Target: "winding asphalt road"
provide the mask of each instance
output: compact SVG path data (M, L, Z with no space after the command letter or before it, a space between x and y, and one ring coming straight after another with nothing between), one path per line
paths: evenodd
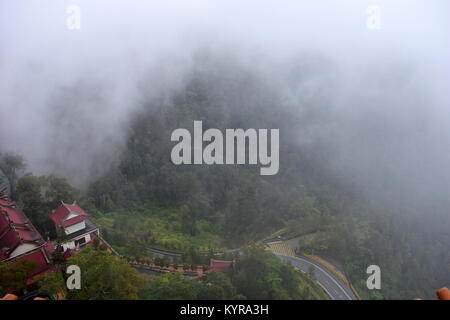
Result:
M329 271L315 262L305 257L291 256L287 256L277 253L273 253L278 257L285 262L290 262L294 268L306 273L310 272L312 265L314 268L313 276L326 292L332 300L357 300L357 298L351 289L345 284L344 284ZM230 253L239 252L240 248L214 253L218 255L225 253ZM158 250L159 252L164 254L165 251L161 250ZM170 254L174 254L171 251Z
M302 257L285 256L280 254L274 254L278 257L285 262L290 262L294 268L298 269L306 273L310 271L312 266L314 267L314 271L313 276L328 294L332 300L356 300L356 297L350 288L339 280L330 272L323 267L312 261L306 258Z

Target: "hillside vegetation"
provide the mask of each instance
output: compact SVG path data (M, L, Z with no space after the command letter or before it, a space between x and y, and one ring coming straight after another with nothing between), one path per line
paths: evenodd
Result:
M146 253L137 249L153 245L181 251L233 248L264 237L279 229L287 227L296 236L321 231L320 241L310 242L304 250L314 249L316 254L325 254L343 264L351 280L366 298L402 298L427 297L449 277L441 266L450 264L445 237L436 241L433 237L439 226L421 230L421 217L387 204L374 205L363 198L351 184L338 178L329 172L330 154L320 143L309 147L299 145L298 137L309 120L314 118L314 111L307 111L305 117L296 117L288 109L282 107L280 94L258 78L237 69L208 72L194 72L187 86L178 92L170 99L155 103L144 104L130 127L126 147L122 150L120 164L103 177L91 184L86 203L97 215L96 220L107 232L107 239L125 251L138 255ZM173 165L170 160L170 152L174 144L170 140L171 132L179 127L192 130L193 120L203 120L204 130L211 128L280 128L280 172L274 176L260 176L258 166L240 165ZM365 288L366 268L371 264L379 264L383 272L383 288L379 291L369 291Z

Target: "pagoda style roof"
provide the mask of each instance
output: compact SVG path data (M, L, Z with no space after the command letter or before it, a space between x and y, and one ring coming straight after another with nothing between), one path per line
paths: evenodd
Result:
M89 215L75 202L72 204L65 204L64 202L56 209L49 213L49 216L56 225L60 227L67 227L75 224L85 220L89 218Z
M213 270L224 272L228 271L230 267L234 267L234 261L223 260L219 260L211 259L210 262L210 269Z
M23 244L34 244L36 249L37 248L44 246L46 242L18 206L13 202L4 194L0 192L0 261L2 261L10 259L13 252L16 248Z

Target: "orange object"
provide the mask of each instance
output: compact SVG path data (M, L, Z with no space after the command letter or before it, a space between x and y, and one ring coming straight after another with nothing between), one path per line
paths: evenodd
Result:
M2 298L0 298L0 300L17 300L19 299L17 295L11 294L7 294Z
M47 300L47 299L40 297L36 297L32 300Z
M437 295L439 300L450 300L450 290L446 287L444 287L440 289L436 292L436 296Z

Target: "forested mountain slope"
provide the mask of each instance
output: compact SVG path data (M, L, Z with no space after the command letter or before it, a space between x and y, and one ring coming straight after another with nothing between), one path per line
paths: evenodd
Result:
M368 298L402 298L429 297L439 287L448 284L450 263L448 225L431 224L424 227L424 216L414 214L414 209L368 199L349 178L340 176L330 169L334 154L323 137L304 144L305 139L321 121L333 121L313 106L325 106L331 98L319 92L301 104L302 112L293 112L292 104L286 102L285 96L270 83L235 64L232 68L223 67L201 68L193 72L186 86L174 93L172 97L146 103L145 98L129 129L127 143L121 152L119 165L112 167L106 175L91 184L86 201L93 209L107 214L97 214L97 222L107 230L106 237L115 245L138 254L136 247L155 245L186 252L226 247L232 248L260 239L281 228L289 228L297 235L321 233L321 237L309 244L308 250L331 257L342 263L356 287ZM170 160L171 150L175 143L170 141L171 132L179 127L192 130L193 120L203 120L203 129L216 128L223 130L227 128L280 128L280 170L276 176L260 176L258 166L242 165L173 165ZM372 264L380 265L382 272L382 289L370 291L365 288L366 268Z

